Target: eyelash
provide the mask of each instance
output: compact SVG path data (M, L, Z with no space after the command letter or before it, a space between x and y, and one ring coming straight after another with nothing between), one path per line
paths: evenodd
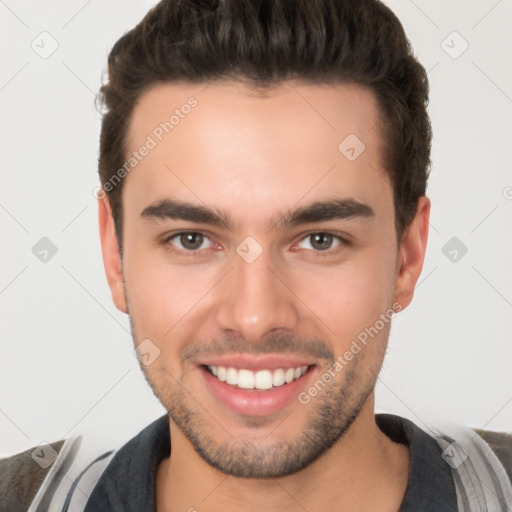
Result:
M196 257L202 256L202 251L208 249L188 250L182 250L175 247L169 242L173 239L188 234L198 234L211 241L211 237L206 234L199 231L179 231L181 232L174 233L166 237L162 241L162 243L169 252L180 255ZM319 234L330 235L340 243L333 249L328 249L323 251L306 249L304 250L314 252L317 256L324 257L331 256L351 246L351 242L345 238L335 233L327 231L315 231L306 234L299 239L299 243L311 236Z

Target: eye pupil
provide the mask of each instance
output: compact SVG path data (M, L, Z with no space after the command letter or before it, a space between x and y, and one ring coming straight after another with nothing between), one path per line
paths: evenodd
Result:
M333 235L326 233L317 233L311 236L311 245L315 248L319 250L326 250L330 248L332 244L333 240Z
M183 247L189 250L193 250L197 249L202 245L203 241L203 235L196 233L185 233L180 235L180 241Z

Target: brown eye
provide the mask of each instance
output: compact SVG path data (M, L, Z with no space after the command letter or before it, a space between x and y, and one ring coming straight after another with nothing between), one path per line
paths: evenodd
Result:
M189 250L196 250L200 248L203 243L204 239L203 235L199 233L183 233L179 235L179 239L180 243L184 249Z
M214 244L209 237L198 232L180 232L166 238L164 242L174 247L174 249L182 254L189 252L190 254L199 253L199 250L212 248Z
M325 233L318 233L316 234L310 235L311 243L312 247L318 250L326 250L332 247L333 240L333 236L329 234Z
M309 234L300 241L300 245L302 249L307 249L312 250L318 252L327 251L336 247L342 244L341 238L330 233L319 232L317 233Z

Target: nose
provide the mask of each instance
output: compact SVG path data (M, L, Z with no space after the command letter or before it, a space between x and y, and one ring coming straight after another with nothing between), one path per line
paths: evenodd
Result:
M237 254L234 255L234 263L233 268L225 280L218 306L216 310L216 321L219 328L224 331L229 331L243 337L248 342L256 343L271 332L285 331L292 332L296 329L299 319L298 299L293 293L286 281L286 277L272 261L270 254L264 251L255 261L249 263Z

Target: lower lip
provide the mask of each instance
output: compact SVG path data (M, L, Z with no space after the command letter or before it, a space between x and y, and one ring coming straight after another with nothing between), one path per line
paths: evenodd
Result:
M218 400L230 409L240 414L254 416L263 416L275 413L298 401L298 395L305 388L308 378L312 372L313 367L309 367L307 371L299 378L287 384L267 390L248 390L239 388L220 381L205 368L205 367L201 366L198 368L204 379L207 387L215 397Z

